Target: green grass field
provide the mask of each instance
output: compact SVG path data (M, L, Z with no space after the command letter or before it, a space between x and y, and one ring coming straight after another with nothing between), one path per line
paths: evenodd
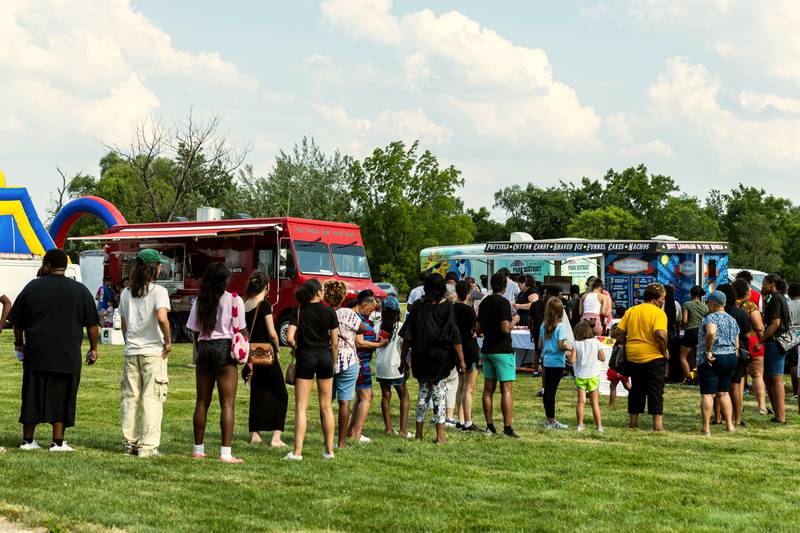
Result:
M515 426L520 440L448 432L448 445L433 446L431 430L423 443L383 435L378 404L374 404L365 432L374 442L338 452L335 462L323 462L317 408L309 413L310 426L303 463L282 462L285 451L247 444L248 389L240 387L234 452L246 460L244 465L225 465L213 460L198 461L191 458L194 381L188 346L179 346L170 361L171 389L165 412L161 459L140 459L120 454L119 405L120 347L102 347L97 366L84 368L78 404L78 425L66 435L78 451L71 455L18 451L21 366L13 356L10 331L0 336L0 443L9 449L1 458L0 513L25 525L85 531L117 528L130 531L394 530L795 530L796 504L800 495L798 468L798 414L791 406L786 427L775 427L755 413L751 399L746 408L748 428L729 436L715 426L712 439L697 436L698 389L668 386L665 402L667 434L627 430L624 399L616 410L604 409L606 433L540 430L543 412L540 398L533 398L540 383L526 376L517 382L515 392ZM564 381L558 399L559 418L574 427L574 394L569 381ZM219 448L218 407L211 412L206 449L215 454ZM49 444L49 427L43 425L36 437L43 444ZM293 413L290 408L286 439L291 439Z

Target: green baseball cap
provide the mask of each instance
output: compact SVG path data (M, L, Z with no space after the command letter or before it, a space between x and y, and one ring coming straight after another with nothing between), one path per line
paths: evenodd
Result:
M159 263L164 264L168 264L169 260L163 256L160 252L154 249L142 249L137 255L137 259L141 260L144 264L154 264Z

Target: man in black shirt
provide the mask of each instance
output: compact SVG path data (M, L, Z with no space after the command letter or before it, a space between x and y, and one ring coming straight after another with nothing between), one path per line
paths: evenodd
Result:
M508 300L503 296L506 289L507 277L502 273L498 272L491 277L492 294L484 298L480 304L478 316L478 334L484 337L481 356L485 381L483 396L483 405L487 428L487 434L495 434L496 430L493 421L493 397L499 380L501 391L501 409L504 421L504 434L510 437L517 437L512 428L513 408L512 392L513 383L516 379L516 360L511 339L511 331L519 316L517 315L512 319L511 307Z
M781 277L771 273L765 277L762 283L762 293L768 301L765 308L764 317L765 330L759 340L763 343L765 352L764 357L764 377L768 394L774 414L771 422L780 423L785 423L785 396L783 376L786 355L776 341L776 336L782 334L788 329L789 319L789 310L788 303L783 295L776 289Z
M20 448L24 450L36 450L41 448L34 439L35 427L42 422L53 425L51 452L68 452L73 450L64 440L65 429L74 426L77 396L82 362L81 351L84 327L89 335L90 348L85 361L90 365L96 361L99 336L99 318L93 296L82 284L64 276L68 261L67 256L62 250L52 249L45 254L39 278L30 282L19 295L12 310L16 350L24 354L21 415L19 421L23 426L23 442Z

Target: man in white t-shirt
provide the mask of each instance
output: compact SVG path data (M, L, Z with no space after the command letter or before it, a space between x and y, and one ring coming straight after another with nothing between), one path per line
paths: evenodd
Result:
M498 272L502 273L506 276L507 283L505 291L503 295L506 300L508 300L512 306L517 303L517 298L520 293L519 285L510 277L511 273L507 268L501 268ZM516 309L515 311L511 314L515 314Z
M166 399L168 387L167 357L171 349L171 340L168 313L170 309L169 295L165 288L154 283L158 276L162 264L167 262L157 250L146 249L139 251L131 277L130 287L121 293L119 309L125 343L125 359L122 376L122 399L121 414L125 453L142 457L159 456L158 447L160 443L163 403Z

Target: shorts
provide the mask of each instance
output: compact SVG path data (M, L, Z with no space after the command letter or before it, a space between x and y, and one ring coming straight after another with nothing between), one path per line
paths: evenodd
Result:
M764 356L764 376L783 376L786 356L786 354L782 353L777 343L773 341L764 342L764 347L765 351Z
M229 365L236 365L237 363L231 358L231 347L232 341L229 339L218 339L216 340L202 340L198 342L197 355L195 363L197 367L202 367L217 372Z
M681 341L681 346L689 348L696 348L698 344L699 337L699 328L694 328L690 329L686 329L683 337Z
M698 366L698 380L700 387L700 393L705 395L709 394L726 393L730 391L731 384L733 375L737 367L737 358L735 354L720 354L715 356L715 361L711 364L706 362Z
M332 379L334 376L333 362L330 348L312 352L296 354L296 378L300 379L313 380L316 376L316 379Z
M740 357L737 357L737 364L730 382L735 383L740 383L742 379L747 373L748 361Z
M348 401L354 400L355 392L355 386L359 372L359 366L354 364L353 364L341 372L334 375L333 400Z
M366 354L358 354L359 364L359 370L356 387L361 390L368 390L373 388L372 380L371 365L372 353L368 353Z
M502 354L485 354L481 353L481 359L483 362L483 367L484 379L489 380L494 380L502 382L516 381L516 357L514 353Z
M798 348L796 347L790 350L790 351L786 353L786 363L787 371L790 372L792 368L798 366Z
M579 378L575 377L575 383L576 389L580 389L590 393L598 390L599 386L599 377L587 378Z
M607 371L607 377L608 381L612 382L616 381L620 381L626 384L629 382L629 378L626 376L610 368Z
M19 420L20 424L63 423L66 428L74 427L75 421L78 388L80 380L80 374L74 374L34 370L25 368L23 372L21 412Z
M389 378L391 379L380 378L376 379L381 386L394 387L398 387L406 385L407 377L404 377L398 378Z

